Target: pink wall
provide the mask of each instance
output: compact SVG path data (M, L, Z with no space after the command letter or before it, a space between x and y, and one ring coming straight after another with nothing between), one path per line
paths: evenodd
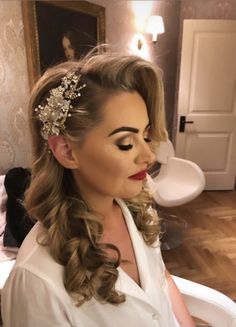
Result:
M181 0L180 15L180 20L187 19L236 19L236 0Z

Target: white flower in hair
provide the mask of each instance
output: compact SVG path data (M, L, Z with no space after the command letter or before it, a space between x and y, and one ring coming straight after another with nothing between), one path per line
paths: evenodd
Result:
M61 131L65 129L65 124L67 117L70 117L72 115L68 112L72 108L71 101L81 96L80 90L87 86L84 84L79 86L81 75L76 75L75 72L72 72L63 77L60 86L49 91L50 95L46 100L47 104L44 106L40 105L34 110L38 115L38 117L42 124L41 133L42 137L47 141L49 136L59 135Z

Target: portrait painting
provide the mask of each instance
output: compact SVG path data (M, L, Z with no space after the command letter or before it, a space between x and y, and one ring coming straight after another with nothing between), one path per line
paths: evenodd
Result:
M22 6L25 35L27 58L30 84L31 88L46 69L58 63L68 60L80 59L84 56L95 46L105 42L105 8L86 1L39 1L23 1Z

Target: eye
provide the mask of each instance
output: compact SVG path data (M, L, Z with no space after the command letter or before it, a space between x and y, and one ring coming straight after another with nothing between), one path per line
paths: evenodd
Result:
M144 135L144 140L147 144L148 143L152 142L152 140L150 136L150 130L147 130Z
M127 138L127 136L125 137L120 139L116 142L116 146L121 150L123 151L127 151L133 148L133 137L129 136Z
M152 140L148 137L144 137L145 142L148 143L152 142Z
M126 145L118 144L117 145L117 146L120 150L125 151L127 151L133 148L133 145L131 144Z

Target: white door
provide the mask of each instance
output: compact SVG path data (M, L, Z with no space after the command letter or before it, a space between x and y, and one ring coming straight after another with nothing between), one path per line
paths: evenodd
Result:
M193 161L199 165L204 172L206 179L206 190L229 190L234 188L236 172L236 21L227 20L184 20L180 74L179 94L178 101L178 128L176 136L176 155ZM180 119L182 122L182 131L180 131ZM190 122L185 124L184 120Z

